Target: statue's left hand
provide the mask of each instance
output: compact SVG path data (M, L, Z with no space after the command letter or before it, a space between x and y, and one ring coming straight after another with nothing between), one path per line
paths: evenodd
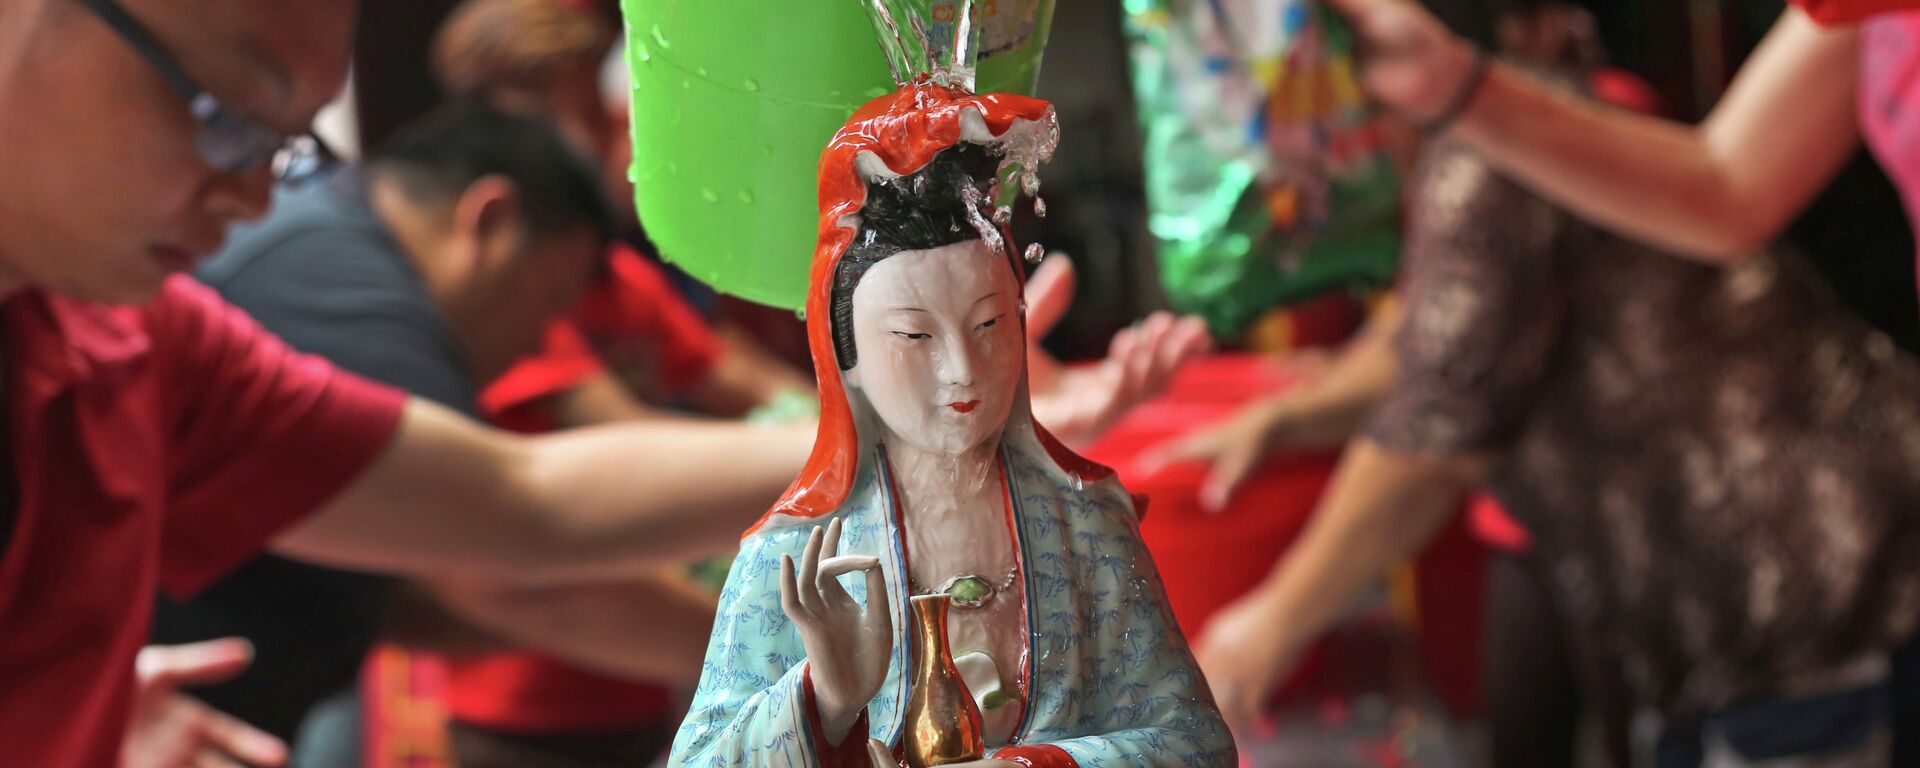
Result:
M1203 321L1196 317L1177 317L1167 312L1157 312L1112 336L1107 357L1089 365L1064 366L1038 344L1064 315L1073 298L1074 269L1065 256L1052 256L1035 269L1026 286L1029 386L1035 418L1059 439L1074 445L1090 442L1138 404L1161 393L1182 364L1213 346Z
M885 744L875 739L868 739L869 753L873 768L900 768L901 763L893 758ZM984 759L982 760L947 764L948 768L1022 768L1021 764L1010 761L994 759Z
M814 527L797 568L791 556L781 557L781 597L783 610L793 622L807 653L811 681L823 732L831 744L839 744L884 681L891 657L893 638L886 584L880 563L874 556L837 556L843 523L836 517L826 528ZM838 582L838 576L856 571L866 571L868 605L863 609Z

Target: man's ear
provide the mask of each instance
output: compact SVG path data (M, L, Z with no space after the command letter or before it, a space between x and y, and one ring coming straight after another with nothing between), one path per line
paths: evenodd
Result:
M524 230L520 194L514 182L502 175L495 174L482 177L469 184L462 192L454 207L453 224L458 238L473 244L474 266L499 264L518 250Z

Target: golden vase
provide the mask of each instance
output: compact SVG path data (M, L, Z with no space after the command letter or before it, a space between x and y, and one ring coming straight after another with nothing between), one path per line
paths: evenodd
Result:
M981 716L954 663L946 628L951 597L944 594L914 596L910 599L914 624L912 636L914 666L903 737L904 759L908 768L924 768L982 759L985 749Z

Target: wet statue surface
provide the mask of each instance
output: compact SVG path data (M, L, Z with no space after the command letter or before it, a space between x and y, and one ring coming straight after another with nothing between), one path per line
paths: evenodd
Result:
M1170 611L1157 573L1139 535L1135 502L1107 469L1073 454L1032 420L1026 388L1021 260L1003 212L1051 151L1057 132L1050 104L1006 94L978 96L923 79L859 110L826 148L820 166L820 231L808 294L808 331L820 385L822 423L812 458L785 496L745 537L726 584L696 697L674 743L672 766L1030 765L1035 766L1233 766L1233 745Z

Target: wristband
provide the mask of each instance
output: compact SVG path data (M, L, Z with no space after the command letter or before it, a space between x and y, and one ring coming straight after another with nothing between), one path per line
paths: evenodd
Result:
M1429 135L1437 134L1445 130L1463 114L1480 91L1490 72L1492 60L1485 52L1476 47L1473 51L1473 58L1466 76L1444 109L1436 116L1420 124L1421 131Z

